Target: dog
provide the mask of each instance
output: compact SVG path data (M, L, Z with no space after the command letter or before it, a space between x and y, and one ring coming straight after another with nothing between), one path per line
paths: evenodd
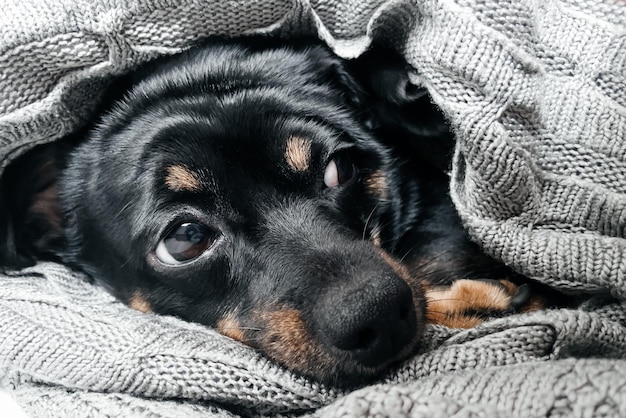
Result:
M345 62L319 43L249 38L211 40L178 55L157 59L111 85L107 109L78 139L41 147L9 166L2 180L3 203L2 265L17 268L45 258L59 261L82 271L134 310L174 316L208 326L233 339L250 346L294 372L330 385L351 386L368 383L418 350L427 323L469 328L488 318L545 307L550 301L535 284L484 254L464 231L448 194L447 159L453 142L445 122L423 91L406 85L401 61L369 54L357 62ZM377 62L395 62L371 71Z

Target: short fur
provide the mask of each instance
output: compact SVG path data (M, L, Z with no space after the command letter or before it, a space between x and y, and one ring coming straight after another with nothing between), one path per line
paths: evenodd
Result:
M463 231L447 192L447 156L453 142L445 124L424 93L407 85L401 62L369 55L357 63L346 63L316 43L249 39L240 41L216 40L179 55L155 61L112 87L114 102L78 144L67 149L54 144L40 149L8 168L2 184L4 195L12 198L1 208L10 220L3 227L2 254L4 266L23 266L37 259L55 258L84 271L120 299L139 311L173 315L209 326L260 351L294 371L332 384L351 385L365 383L417 350L426 321L455 326L472 326L486 318L521 309L531 298L524 280L482 253ZM181 264L164 263L157 250L162 240L186 222L202 225L211 246L194 259ZM325 183L325 171L332 161L346 178L332 188Z

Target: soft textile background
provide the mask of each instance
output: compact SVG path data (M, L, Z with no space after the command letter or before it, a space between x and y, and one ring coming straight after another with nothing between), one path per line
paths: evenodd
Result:
M509 0L269 1L71 0L59 2L5 0L0 18L0 167L35 144L56 140L87 122L107 79L157 55L175 52L206 35L264 32L288 36L316 33L344 57L358 56L374 39L397 49L417 71L409 75L415 84L425 85L449 119L458 139L452 175L452 195L469 232L487 251L526 274L560 288L612 294L619 301L608 305L590 303L584 309L552 311L501 319L464 332L431 326L424 350L378 384L347 394L292 376L250 350L197 325L130 311L98 288L85 284L79 275L55 264L44 264L0 278L0 366L2 381L31 413L40 416L178 416L235 415L240 413L345 415L486 416L626 416L626 24L626 4L615 0Z

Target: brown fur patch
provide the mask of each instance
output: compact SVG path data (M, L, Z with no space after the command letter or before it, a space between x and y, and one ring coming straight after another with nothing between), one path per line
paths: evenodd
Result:
M374 228L376 229L373 229L370 236L370 240L375 246L380 247L382 246L382 244L380 236L380 231L378 228Z
M35 195L29 211L32 214L45 219L48 223L48 227L43 235L35 243L37 247L45 248L48 242L63 235L63 221L60 207L58 191L58 185L55 182L48 187L39 192Z
M369 177L365 179L364 183L369 192L373 195L381 199L388 199L388 187L386 178L384 174L381 170L376 170L378 171L373 172Z
M31 212L38 214L48 220L56 229L61 230L62 222L58 199L58 188L56 183L41 191L35 195L31 208Z
M484 322L484 319L478 317L474 315L465 315L439 316L438 315L436 319L432 319L429 310L428 321L430 323L442 325L451 328L461 328L463 329L472 328Z
M499 284L500 283L504 286L506 290L509 295L515 295L518 291L518 287L514 283L509 280L505 279L499 280Z
M311 155L311 149L312 143L310 139L296 136L292 136L287 139L285 153L285 159L290 168L294 171L298 171L300 172L305 171L309 168Z
M175 192L186 191L197 191L201 188L201 183L198 175L186 167L181 165L174 165L167 167L167 174L165 179L165 183L169 189Z
M301 313L297 309L288 308L276 309L276 310L257 312L256 316L260 319L264 326L264 332L253 346L260 346L267 356L289 368L314 376L318 379L326 380L333 379L342 373L358 374L364 378L379 372L386 365L381 365L377 367L370 367L359 364L345 357L332 355L324 349L307 328ZM398 358L404 358L413 350L421 334L420 331L398 356Z
M547 306L545 298L541 297L542 296L532 295L528 303L523 306L519 311L523 313L527 312L531 312L541 310L546 308Z
M453 327L470 328L484 321L475 315L466 315L465 311L496 310L506 310L510 307L511 296L508 290L486 282L465 279L456 281L448 288L429 288L426 293L427 303L427 322Z
M241 342L245 343L246 339L245 332L241 328L240 324L235 314L228 314L222 319L217 323L217 327L218 332L235 340Z
M309 370L313 365L322 363L330 366L333 362L329 355L323 351L307 329L300 312L295 309L286 308L261 313L259 316L265 324L266 330L264 338L266 353L271 357L289 367L298 370Z
M131 308L144 313L148 313L152 311L151 305L149 301L143 296L139 290L135 290L133 294L129 300L128 299L128 304Z

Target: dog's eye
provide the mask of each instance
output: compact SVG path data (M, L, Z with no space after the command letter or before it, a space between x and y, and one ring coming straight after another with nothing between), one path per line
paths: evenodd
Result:
M155 253L157 257L162 263L175 265L184 263L192 260L203 254L217 239L217 232L197 223L182 223L168 235L159 242Z
M354 177L356 170L353 163L348 157L339 155L330 161L325 169L324 176L324 182L327 187L330 188L343 184L349 181Z

